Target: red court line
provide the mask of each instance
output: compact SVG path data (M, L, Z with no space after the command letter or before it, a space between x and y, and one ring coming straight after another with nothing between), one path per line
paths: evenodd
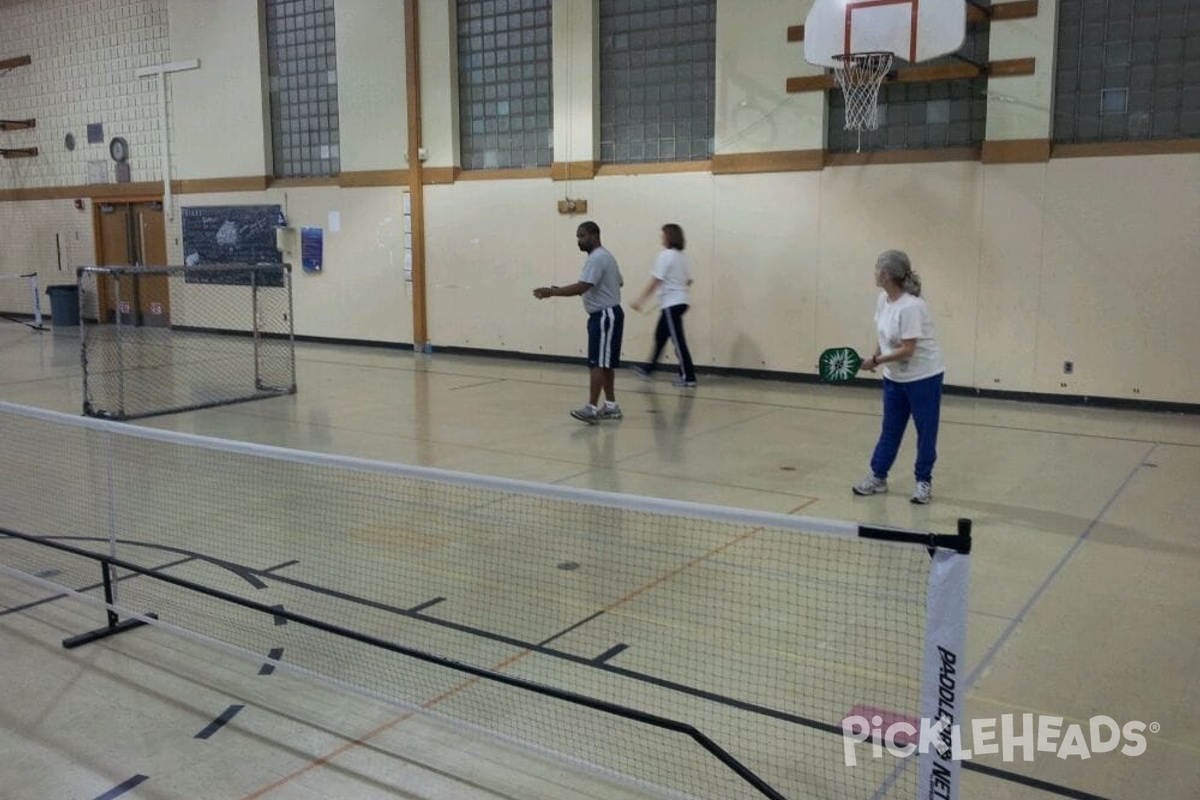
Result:
M331 763L334 759L356 748L414 716L417 712L411 711L397 716L362 735L317 758L246 796L241 800L257 800L286 785L300 776ZM729 549L761 531L761 526L747 531L633 590L604 607L601 613L606 613L642 595L673 577L720 553ZM420 708L430 709L453 697L484 679L478 676L473 676L452 687L441 694L423 703ZM501 671L534 652L528 648L490 667L493 672ZM810 500L788 512L794 514L814 500Z

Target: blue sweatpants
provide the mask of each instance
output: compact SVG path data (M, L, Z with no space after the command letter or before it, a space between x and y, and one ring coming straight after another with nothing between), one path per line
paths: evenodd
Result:
M909 418L913 420L917 435L917 454L915 466L916 481L932 482L932 470L937 456L936 451L943 380L943 373L925 379L909 382L897 382L883 378L883 416L881 433L870 463L873 475L879 478L886 478L897 456Z

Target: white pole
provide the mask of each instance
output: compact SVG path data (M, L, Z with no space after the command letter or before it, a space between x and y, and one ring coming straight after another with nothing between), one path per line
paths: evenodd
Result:
M134 74L138 77L156 76L157 83L159 111L161 163L165 212L168 220L173 220L173 208L171 184L171 167L168 128L168 111L166 99L166 74L200 68L199 59L173 62L137 69Z
M166 96L166 76L164 71L158 71L157 76L157 84L159 104L160 143L162 179L163 179L164 207L168 220L173 220L173 212L169 144Z

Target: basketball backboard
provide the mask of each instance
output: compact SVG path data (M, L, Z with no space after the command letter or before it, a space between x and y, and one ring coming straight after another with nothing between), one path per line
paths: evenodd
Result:
M834 56L868 52L891 52L898 58L914 64L960 50L965 38L966 24L966 5L964 0L815 0L805 22L804 37L805 60L812 64L825 67L835 67Z

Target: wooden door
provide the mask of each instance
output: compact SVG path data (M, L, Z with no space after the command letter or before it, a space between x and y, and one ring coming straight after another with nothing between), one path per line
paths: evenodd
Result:
M97 229L99 263L103 266L161 266L167 264L166 235L162 205L159 201L138 202L97 202ZM161 275L134 276L123 276L119 281L105 278L105 285L98 287L98 313L101 320L111 323L120 315L122 325L170 326L170 299L168 277Z
M166 237L163 210L160 202L137 203L131 207L131 222L135 229L135 236L139 257L138 264L160 266L167 265ZM138 310L141 324L164 327L170 325L170 303L169 280L166 275L144 275L139 277L137 292Z
M97 213L97 248L100 266L127 266L132 264L132 243L130 238L129 211L128 203L96 203ZM101 274L97 289L98 318L103 322L112 324L115 320L118 308L128 309L129 298L121 296L132 292L132 287L123 289L108 276Z

